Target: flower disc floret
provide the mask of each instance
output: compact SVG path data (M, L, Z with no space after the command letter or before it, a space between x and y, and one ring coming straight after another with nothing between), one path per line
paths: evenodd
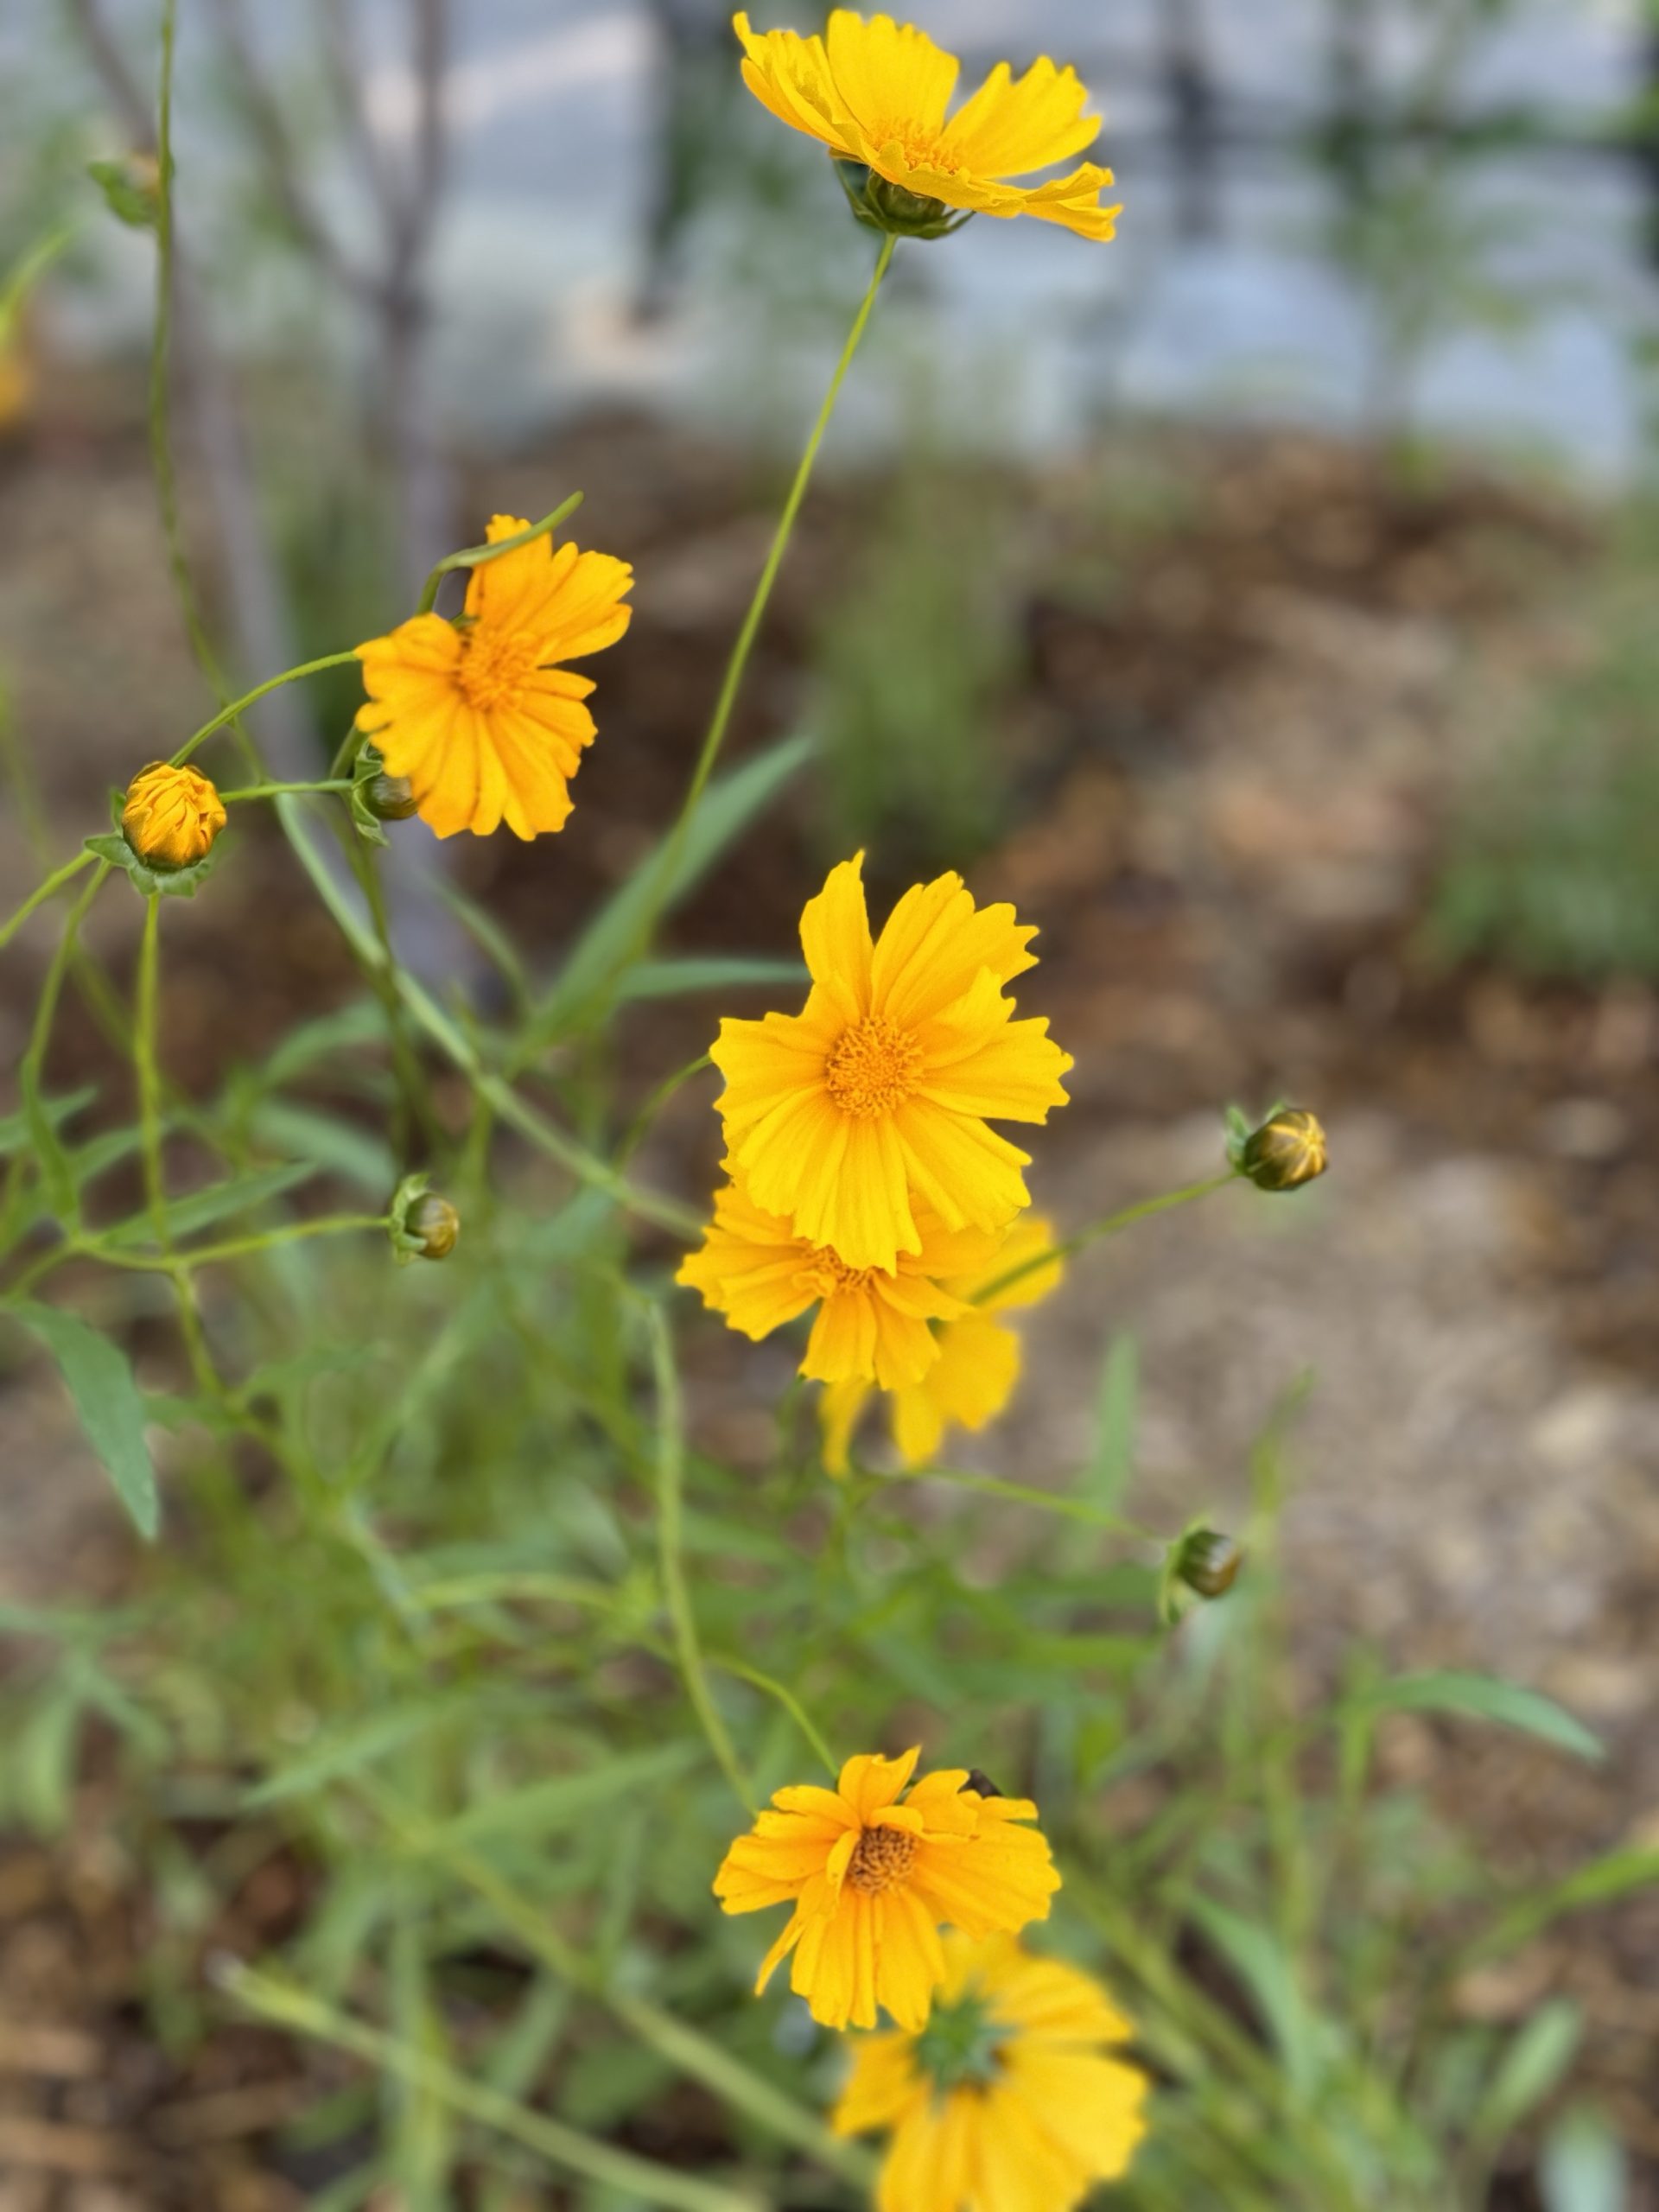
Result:
M938 1931L947 1923L977 1935L1014 1930L1046 1914L1059 1878L1028 1802L982 1796L969 1787L967 1771L941 1770L910 1785L919 1752L914 1749L896 1760L868 1754L847 1761L834 1790L806 1785L782 1789L728 1853L713 1885L727 1913L740 1914L791 1902L792 1916L761 1964L757 1995L785 1958L791 1957L791 1985L822 2024L874 2026L879 2006L913 2033L924 2025L945 1964Z
M1029 1157L988 1126L992 1119L1040 1122L1067 1097L1059 1079L1072 1064L1039 1020L1018 1020L1004 986L1034 963L1030 938L1006 904L980 909L954 873L906 892L873 944L861 882L862 854L836 868L802 914L801 938L813 986L801 1014L724 1021L710 1056L727 1080L720 1104L734 1171L755 1205L787 1221L795 1236L833 1249L849 1268L894 1270L899 1255L921 1251L918 1208L931 1211L945 1230L1001 1230L1030 1200L1020 1173Z
M946 226L926 221L926 206L1006 219L1025 213L1097 240L1113 238L1118 207L1102 205L1102 194L1114 181L1111 170L1089 162L1035 185L1010 181L1070 162L1097 137L1101 124L1075 71L1042 56L1019 79L1001 62L970 98L949 115L961 64L915 26L836 8L823 36L803 37L788 30L755 34L745 12L733 20L744 50L743 79L754 96L785 124L821 142L839 162L857 164L906 197L897 211L878 194L865 194L861 203L878 227L936 236Z
M423 613L357 649L369 698L357 715L357 728L373 740L389 777L407 779L421 816L438 836L491 833L503 823L522 839L560 830L572 810L569 785L596 731L585 702L594 683L561 664L614 644L628 627L632 570L624 562L543 537L472 568L460 621ZM530 528L523 518L498 514L489 524L486 542L494 545Z

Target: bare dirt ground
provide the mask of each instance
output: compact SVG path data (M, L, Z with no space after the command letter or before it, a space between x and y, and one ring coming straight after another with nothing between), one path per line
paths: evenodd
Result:
M1073 1106L1042 1140L1039 1202L1069 1224L1205 1173L1216 1158L1219 1105L1290 1094L1325 1116L1336 1165L1319 1190L1283 1204L1231 1192L1096 1249L1047 1310L1016 1410L980 1451L1033 1480L1078 1458L1105 1339L1128 1328L1142 1351L1141 1502L1150 1510L1242 1515L1249 1442L1289 1382L1311 1370L1314 1389L1295 1430L1287 1554L1310 1669L1357 1626L1401 1663L1491 1668L1549 1691L1606 1738L1610 1760L1586 1770L1511 1739L1402 1724L1389 1752L1455 1799L1509 1863L1563 1868L1589 1850L1659 1839L1654 1601L1659 1585L1659 1398L1649 1350L1659 1318L1659 1000L1633 982L1595 992L1523 986L1497 972L1440 973L1420 950L1419 923L1449 799L1475 748L1576 645L1554 588L1594 544L1593 523L1563 502L1461 478L1407 500L1362 457L1307 442L1217 441L1169 452L1191 491L1179 520L1118 547L1115 585L1091 600L1048 583L1111 505L1071 475L1030 488L1039 560L1020 607L1026 643L1014 826L972 880L1043 924L1030 998L1077 1058ZM145 1910L97 1849L94 1793L86 1846L54 1861L24 1840L0 1861L0 2022L43 2021L24 2060L0 2037L0 2212L110 2212L149 2202L276 2208L297 2200L236 2147L269 2120L235 2106L262 2056L219 2045L205 2076L157 2087L133 2053ZM577 785L581 835L526 854L501 839L462 856L464 877L532 942L553 945L667 816L766 531L748 482L722 454L611 423L478 480L474 504L539 513L582 481L592 531L639 564L636 628L604 669L603 734ZM59 846L102 823L102 792L199 720L200 696L170 607L139 441L67 404L0 461L0 661ZM177 1071L202 1084L352 981L270 848L182 915L168 995ZM33 1370L0 1376L0 1459L9 1479L0 1596L35 1599L119 1588L124 1548L53 1387ZM1658 2162L1659 1908L1646 1904L1554 1938L1487 2006L1519 2012L1552 1986L1579 1995L1592 2024L1591 2069L1632 2143ZM813 613L857 543L860 492L826 493L789 572L735 737L740 748L789 726ZM803 805L785 834L758 839L684 918L686 942L784 949L819 853ZM190 2193L136 2194L110 2144L156 2097L183 2112L162 2164L200 2153ZM657 1169L696 1181L708 1100L688 1097L659 1140ZM29 959L0 994L0 1063L19 1046ZM111 904L101 947L118 967L130 953L132 916ZM61 1072L100 1065L97 1039L69 1021ZM658 1071L702 1041L635 1038ZM8 885L30 868L11 823L0 849ZM276 1897L251 1905L252 1941L295 1904ZM887 887L906 876L899 854L879 856Z

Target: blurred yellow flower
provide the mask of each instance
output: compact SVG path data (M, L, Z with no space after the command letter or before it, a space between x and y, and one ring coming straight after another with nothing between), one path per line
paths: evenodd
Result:
M913 1749L897 1759L862 1754L844 1763L835 1790L804 1785L779 1790L752 1830L734 1843L715 1878L715 1892L728 1914L746 1913L792 1900L794 1914L761 1965L755 1992L760 1994L780 1961L793 1952L791 1984L822 2024L874 2026L878 2005L912 2033L924 2026L944 1963L938 1929L947 1923L976 1936L1015 1929L1048 1915L1050 1897L1061 1885L1046 1839L1033 1827L1037 1808L1028 1801L982 1796L967 1787L967 1770L942 1770L925 1777L901 1799L920 1753Z
M1058 1285L1064 1268L1058 1259L1039 1267L1028 1265L1054 1243L1052 1224L1035 1215L1017 1222L993 1255L939 1283L941 1293L958 1301L957 1312L936 1331L937 1358L920 1376L901 1384L880 1386L891 1393L893 1440L906 1466L924 1466L936 1458L948 1426L979 1430L1001 1414L1012 1396L1021 1372L1022 1353L1019 1335L993 1318L998 1312L1039 1301ZM830 1379L820 1402L825 1465L833 1475L847 1472L851 1437L872 1392L868 1380ZM1030 1269L975 1305L976 1295L1027 1265Z
M1035 963L1027 946L1035 930L1017 925L1009 905L979 909L955 874L906 892L873 946L861 881L862 855L836 867L803 913L800 935L813 985L801 1015L724 1020L710 1056L727 1080L719 1104L735 1173L757 1206L788 1219L796 1236L833 1250L849 1268L896 1270L899 1255L922 1253L915 1203L929 1207L946 1229L998 1230L1030 1201L1020 1172L1029 1158L988 1126L988 1117L1041 1122L1067 1098L1058 1078L1072 1065L1039 1020L1017 1020L1002 986Z
M133 852L148 865L162 868L183 868L204 859L228 818L214 784L193 768L155 761L139 772L128 786L120 826Z
M619 559L543 537L470 569L463 613L456 623L432 613L417 614L390 634L357 647L369 696L355 723L380 752L387 775L409 779L422 817L438 836L491 833L504 822L521 839L560 830L572 809L568 786L596 728L584 702L595 686L558 664L601 650L624 635L632 610L620 603L632 585L632 569ZM530 528L524 519L497 514L486 531L492 545Z
M836 9L823 36L753 32L746 12L734 17L745 52L743 78L754 96L783 122L823 143L834 156L861 165L918 200L1002 219L1027 214L1098 240L1113 238L1118 207L1100 205L1102 192L1115 181L1109 169L1087 162L1050 181L1024 186L1006 181L1069 160L1095 141L1101 126L1099 115L1084 113L1088 97L1074 70L1041 57L1017 80L1003 62L947 121L960 64L919 29L879 13L867 20L851 10Z
M1132 2032L1097 1984L1076 1968L1030 1955L1007 1935L976 1942L953 1935L944 1941L944 1974L931 2019L921 2035L885 2033L857 2039L852 2075L831 2120L844 2136L880 2129L892 2135L876 2190L877 2212L1072 2212L1096 2183L1124 2173L1145 2131L1146 2076L1109 2052Z
M0 434L3 434L24 420L34 394L35 383L27 358L18 340L0 332Z
M919 1254L899 1254L893 1269L849 1268L832 1249L796 1236L787 1219L760 1209L735 1180L715 1195L714 1219L700 1248L683 1261L676 1280L699 1291L709 1307L725 1315L730 1325L758 1341L817 1305L817 1310L801 1366L804 1376L830 1383L874 1382L888 1390L918 1382L940 1357L941 1338L928 1324L968 1316L970 1310L937 1280L988 1261L1001 1240L979 1230L947 1231L918 1209Z

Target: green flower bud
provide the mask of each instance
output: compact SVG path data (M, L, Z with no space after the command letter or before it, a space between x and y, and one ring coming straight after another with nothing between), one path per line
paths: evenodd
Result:
M861 163L832 156L834 168L855 218L863 226L895 237L931 239L944 237L962 226L972 213L953 210L935 198L919 195L891 182Z
M417 810L419 803L409 779L381 770L367 779L361 787L363 802L368 811L378 820L403 820L411 817Z
M1295 1190L1325 1173L1328 1165L1328 1147L1325 1130L1316 1116L1306 1109L1286 1106L1275 1109L1263 1122L1236 1142L1232 1151L1233 1163L1238 1172L1266 1192Z
M1203 1599L1212 1599L1223 1596L1233 1586L1243 1562L1243 1551L1233 1538L1202 1527L1188 1533L1180 1544L1175 1569L1178 1579Z

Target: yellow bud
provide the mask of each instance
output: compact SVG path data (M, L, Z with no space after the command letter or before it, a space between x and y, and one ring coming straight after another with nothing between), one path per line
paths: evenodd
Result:
M1328 1165L1327 1141L1317 1116L1305 1109L1285 1107L1274 1113L1246 1139L1236 1155L1237 1167L1259 1188L1271 1192L1298 1188L1324 1174Z
M461 1222L457 1209L437 1193L426 1192L415 1198L404 1217L404 1229L420 1255L435 1261L446 1258L453 1250L458 1239Z
M228 818L213 783L193 769L157 761L143 768L129 785L120 824L132 851L149 867L159 869L184 868L204 859Z

